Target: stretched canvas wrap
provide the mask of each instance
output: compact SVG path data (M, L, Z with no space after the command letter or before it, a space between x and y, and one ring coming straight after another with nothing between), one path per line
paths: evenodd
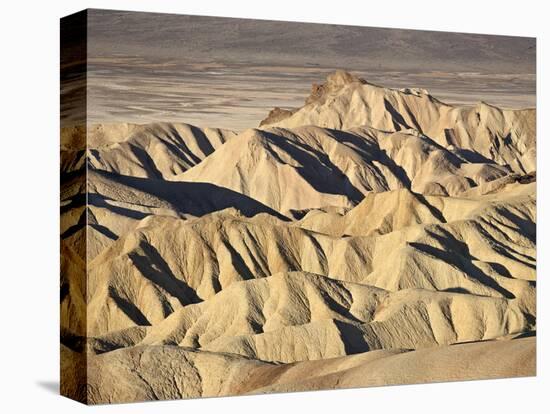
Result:
M536 374L536 184L535 39L515 37L100 10L87 10L61 19L61 394L88 404L97 404L526 376Z

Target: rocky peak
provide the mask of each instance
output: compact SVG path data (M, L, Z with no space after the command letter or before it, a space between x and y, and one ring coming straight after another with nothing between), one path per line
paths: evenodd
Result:
M280 107L275 107L275 108L271 110L266 118L260 122L259 126L267 125L281 121L291 116L296 110L290 110L279 108Z
M362 84L367 84L366 80L365 80L347 72L342 70L337 70L327 76L325 83L321 84L313 83L312 86L310 96L305 100L306 105L315 102L323 102L327 94L338 90L345 86L355 83Z
M337 91L350 84L359 84L357 85L367 84L367 81L344 70L337 70L327 75L325 82L321 84L313 83L311 89L310 95L306 98L305 103L306 105L312 103L323 103L328 95ZM259 127L279 122L293 115L300 108L292 109L284 109L277 107L270 111L267 117L259 123Z

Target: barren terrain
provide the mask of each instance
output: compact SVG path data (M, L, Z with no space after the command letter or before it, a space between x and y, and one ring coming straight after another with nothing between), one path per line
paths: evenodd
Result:
M77 380L63 382L64 391L90 403L119 402L522 376L535 375L536 289L536 152L535 109L505 109L483 102L473 105L449 105L422 89L390 89L338 70L314 86L302 107L273 109L256 128L237 131L166 122L143 124L117 123L90 124L86 130L75 127L62 130L62 350L67 373L83 360L76 355L85 355L88 384L80 388Z

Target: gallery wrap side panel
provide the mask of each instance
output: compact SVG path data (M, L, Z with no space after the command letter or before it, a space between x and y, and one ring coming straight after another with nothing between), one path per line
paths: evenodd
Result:
M87 323L86 319L87 263L87 252L86 207L87 201L86 182L87 109L87 10L60 19L60 213L60 385L60 394L83 403L87 403L87 370L86 337Z

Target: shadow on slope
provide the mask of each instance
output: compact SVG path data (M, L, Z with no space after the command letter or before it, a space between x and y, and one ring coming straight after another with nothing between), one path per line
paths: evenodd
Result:
M178 212L199 217L214 212L233 207L246 217L252 217L260 213L266 213L288 222L288 218L252 198L232 190L209 183L191 182L176 182L157 179L150 179L120 175L94 169L94 173L115 183L125 187L130 191L134 190L151 195L172 205ZM97 193L89 195L89 204L94 206L108 208L115 211L119 214L133 216L138 215L137 219L142 218L143 213L116 206L108 203L109 197Z

